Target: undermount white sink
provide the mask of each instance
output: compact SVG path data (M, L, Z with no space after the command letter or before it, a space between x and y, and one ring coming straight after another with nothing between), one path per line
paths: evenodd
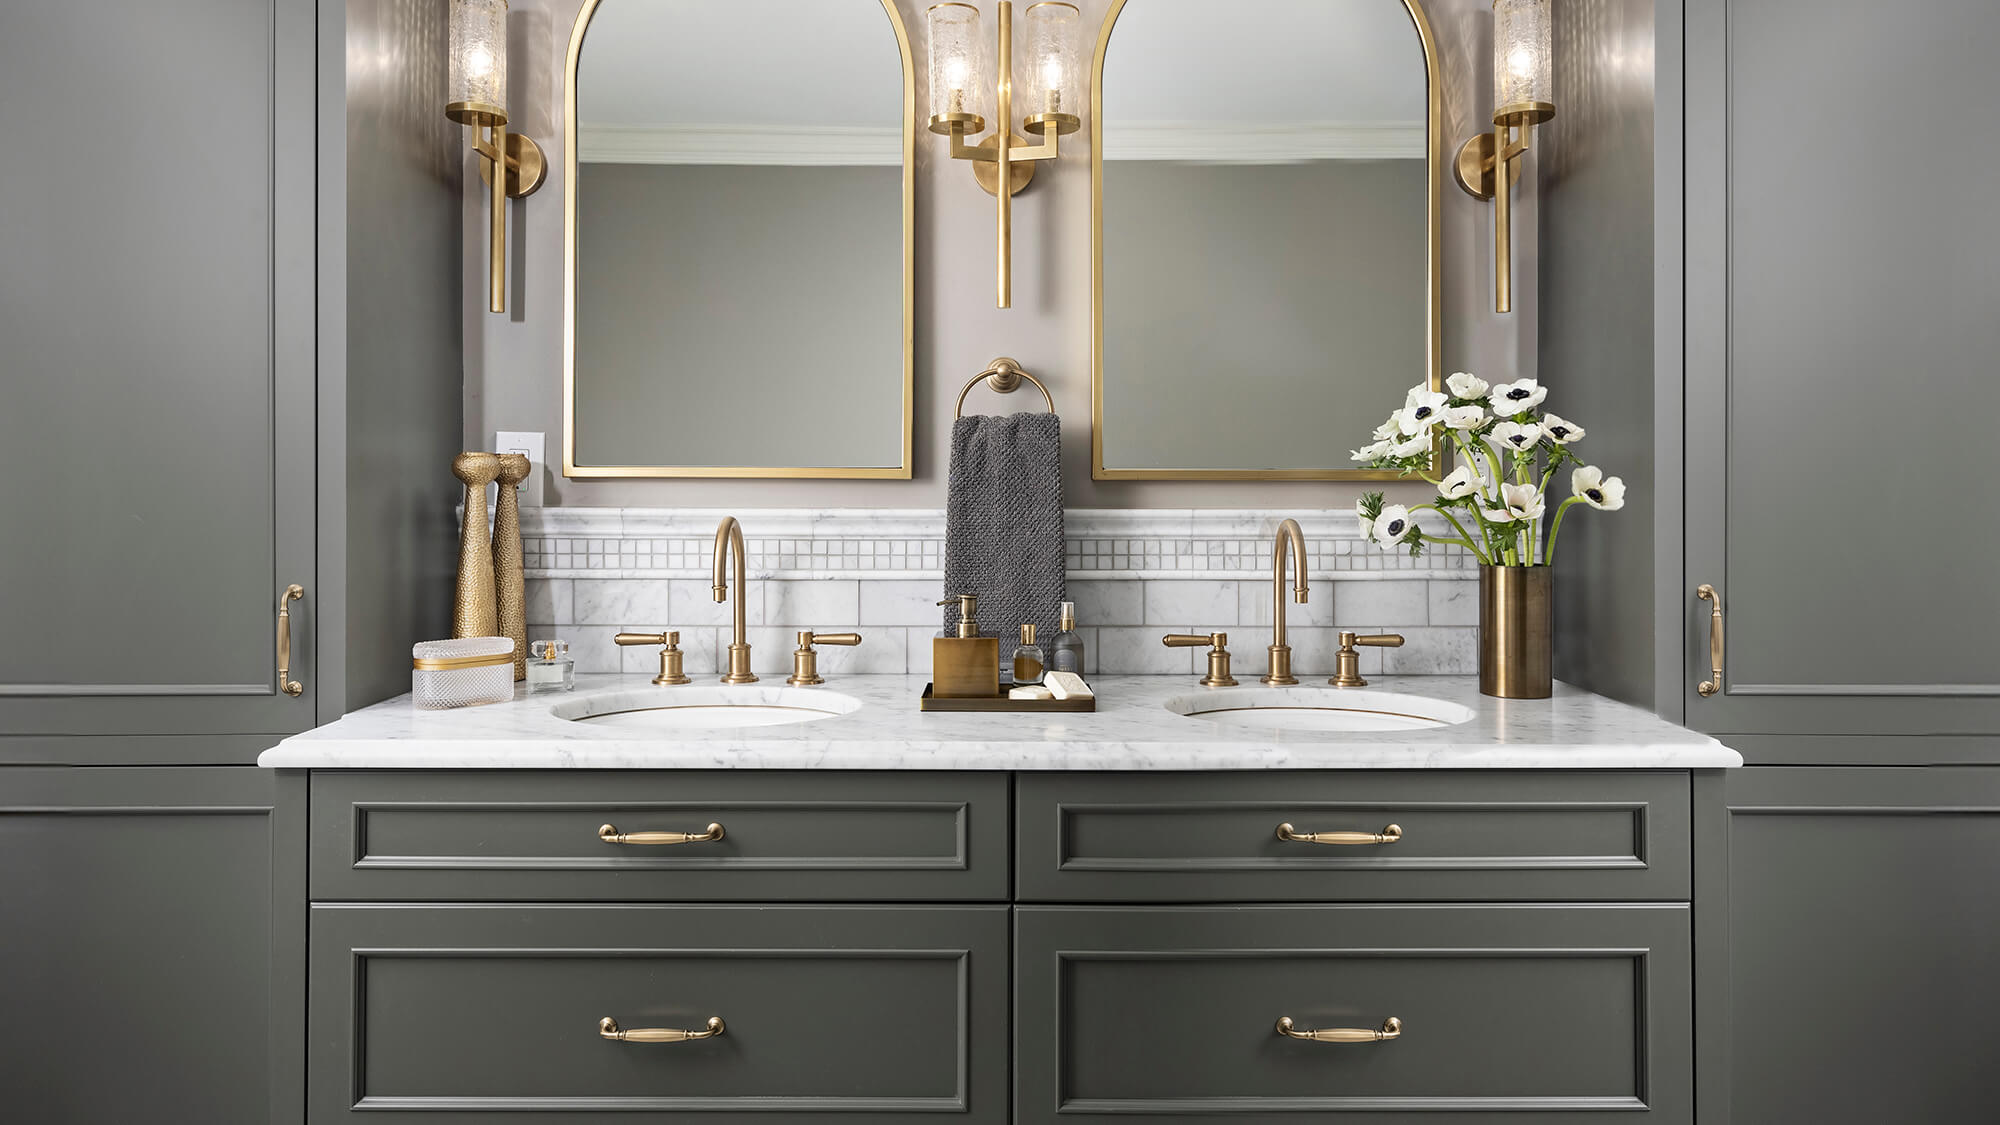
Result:
M558 719L644 731L661 732L784 725L811 722L849 713L863 705L853 697L819 688L754 684L739 686L674 686L603 694L565 701L550 709Z
M1186 717L1249 730L1355 733L1426 730L1462 723L1472 718L1475 712L1464 705L1422 696L1365 689L1346 689L1327 686L1215 688L1173 698L1166 703L1167 709Z

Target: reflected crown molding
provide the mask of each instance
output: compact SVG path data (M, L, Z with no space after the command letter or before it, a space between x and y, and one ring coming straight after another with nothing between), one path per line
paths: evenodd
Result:
M903 129L899 126L882 127L767 125L645 125L639 126L579 125L578 159L585 163L677 165L892 166L900 166L903 159Z
M1163 161L1217 164L1288 164L1322 160L1425 159L1427 138L1424 122L1419 121L1301 122L1278 124L1161 121L1104 125L1104 161Z

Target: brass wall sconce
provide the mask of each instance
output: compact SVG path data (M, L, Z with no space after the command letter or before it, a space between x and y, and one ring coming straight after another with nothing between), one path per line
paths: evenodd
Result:
M1075 5L1057 0L1042 0L1027 7L1029 62L1020 128L1043 139L1033 147L1012 132L1015 108L1013 93L1013 7L1010 0L999 0L997 67L993 88L997 107L992 115L993 135L976 143L967 143L988 127L984 102L987 86L981 73L980 12L972 3L942 2L928 8L930 72L930 131L950 137L950 157L972 161L975 181L997 200L997 308L1011 307L1011 196L1026 187L1034 175L1034 162L1059 158L1059 137L1079 130L1082 118L1075 110L1083 101L1077 43L1081 15Z
M1478 199L1495 201L1495 264L1496 312L1511 312L1511 194L1520 173L1519 158L1526 153L1533 126L1554 117L1551 58L1551 0L1493 0L1494 30L1494 130L1471 137L1458 151L1453 173L1460 187Z
M505 198L522 198L538 190L546 175L546 162L540 146L526 135L507 133L506 90L507 0L452 0L449 16L449 88L453 97L445 109L449 119L473 128L473 149L481 158L481 174L490 191L490 310L496 313L505 311Z

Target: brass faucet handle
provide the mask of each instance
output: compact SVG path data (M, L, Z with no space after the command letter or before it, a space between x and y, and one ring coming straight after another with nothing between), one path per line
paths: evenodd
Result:
M660 645L660 669L652 683L663 686L676 686L689 684L693 681L684 673L684 653L679 647L680 634L677 630L657 633L636 633L622 632L615 635L614 643L621 646Z
M1227 633L1218 632L1210 634L1169 634L1163 637L1163 644L1169 647L1194 647L1209 646L1207 674L1199 681L1202 686L1213 687L1237 686L1238 682L1231 673L1231 654L1226 650Z
M824 678L817 673L815 644L821 644L848 647L859 645L863 639L859 633L819 633L809 630L800 630L797 635L798 645L793 654L794 668L786 683L795 686L812 686L825 683Z
M614 643L621 646L636 646L657 644L668 647L678 646L680 635L678 630L658 633L645 633L619 632L614 638Z
M1336 654L1336 674L1327 682L1336 687L1366 687L1368 682L1358 672L1358 651L1356 646L1377 647L1401 647L1406 641L1401 634L1358 634L1351 631L1341 631L1339 635L1340 646Z

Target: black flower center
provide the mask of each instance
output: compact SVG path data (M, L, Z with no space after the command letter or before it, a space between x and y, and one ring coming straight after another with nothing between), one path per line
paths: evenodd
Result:
M1431 407L1427 406L1420 406L1415 410L1414 417L1420 420L1426 418L1433 412Z
M1550 433L1555 437L1559 439L1566 437L1570 431L1568 427L1562 426L1555 426L1550 429Z
M1388 533L1393 537L1401 534L1406 524L1404 520L1398 519L1391 521L1388 527Z
M1525 443L1526 439L1526 435L1518 434L1510 436L1508 440L1514 445L1519 446Z
M1507 399L1518 401L1530 397L1531 393L1524 389L1517 388L1507 392Z
M1585 494L1587 498L1595 502L1601 502L1604 498L1603 493L1598 489L1587 489Z

